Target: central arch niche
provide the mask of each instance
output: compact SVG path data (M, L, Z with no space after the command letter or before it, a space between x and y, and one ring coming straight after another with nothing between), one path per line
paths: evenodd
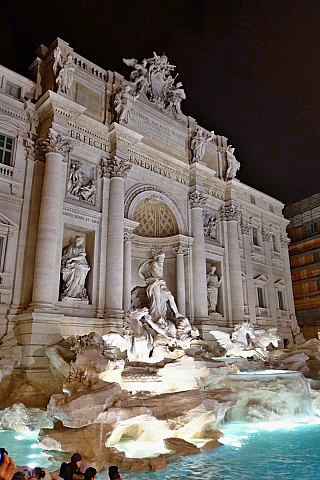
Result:
M165 202L160 198L154 195L153 195L140 201L140 202L136 207L133 213L133 220L140 223L135 229L134 233L140 236L152 238L161 238L173 236L179 234L179 230L178 223L174 214Z

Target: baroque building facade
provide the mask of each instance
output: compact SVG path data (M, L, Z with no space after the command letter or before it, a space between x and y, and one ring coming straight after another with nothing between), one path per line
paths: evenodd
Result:
M228 330L242 320L249 320L258 327L276 326L280 335L289 342L297 332L288 251L287 222L282 213L283 203L240 182L236 177L240 165L227 138L201 128L194 119L183 114L180 106L185 96L182 84L176 83L171 74L174 69L165 55L144 59L140 64L136 59L124 60L132 69L129 81L116 72L104 70L79 55L63 40L58 39L48 48L41 46L30 68L32 81L2 67L0 71L0 140L1 270L0 337L13 331L21 348L21 361L24 366L40 374L44 364L43 347L69 335L121 330L123 313L133 306L143 305L145 284L138 273L142 261L165 253L163 279L175 298L180 313L187 316L207 339L213 326Z
M296 313L298 322L302 332L307 339L319 337L320 333L320 194L318 193L293 204L285 207L284 211L284 215L290 222L287 228L288 234L291 240L289 248L289 253Z

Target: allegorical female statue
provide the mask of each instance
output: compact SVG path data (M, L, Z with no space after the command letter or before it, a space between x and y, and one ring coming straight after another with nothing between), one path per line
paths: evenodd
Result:
M219 279L216 273L216 268L215 266L211 266L211 268L209 272L206 277L207 283L207 289L208 309L209 313L215 313L216 311L217 304L218 300L218 292L220 284L221 284L222 278Z
M74 243L71 243L63 249L61 263L62 285L60 298L63 300L69 298L79 299L88 302L88 297L85 285L86 277L90 269L90 267L86 259L86 254L84 246L84 237L76 235Z

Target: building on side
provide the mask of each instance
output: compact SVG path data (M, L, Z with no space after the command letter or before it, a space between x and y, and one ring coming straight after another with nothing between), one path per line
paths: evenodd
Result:
M207 339L212 326L228 329L243 320L249 320L257 327L277 326L284 341L290 341L297 332L288 251L287 222L282 213L283 203L240 182L235 176L240 166L227 137L204 130L194 118L183 115L181 108L185 95L182 84L173 80L173 68L165 55L145 59L140 63L133 59L127 60L129 80L117 73L99 67L75 52L67 43L58 38L49 48L41 45L30 68L32 81L1 66L0 73L0 219L1 262L0 279L0 338L13 331L21 347L21 363L40 375L44 366L43 347L69 335L122 330L123 312L144 302L145 283L138 274L141 263L165 252L163 277L177 304L180 313L187 316Z
M293 204L285 207L284 212L285 216L290 222L287 228L288 234L291 240L289 248L289 253L291 268L294 297L297 319L302 332L307 339L319 337L320 333L320 192Z

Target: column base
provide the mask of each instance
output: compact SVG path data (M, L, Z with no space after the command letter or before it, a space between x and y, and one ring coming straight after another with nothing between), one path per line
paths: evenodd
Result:
M42 369L47 367L47 361L44 353L47 346L54 344L63 339L60 333L60 324L62 316L61 314L48 313L40 313L33 311L14 316L10 319L14 325L14 332L18 343L21 347L21 363L26 367L38 368Z
M123 320L124 312L121 310L107 310L104 315L105 323L108 327L107 328L112 331L118 333L122 335L123 333Z

